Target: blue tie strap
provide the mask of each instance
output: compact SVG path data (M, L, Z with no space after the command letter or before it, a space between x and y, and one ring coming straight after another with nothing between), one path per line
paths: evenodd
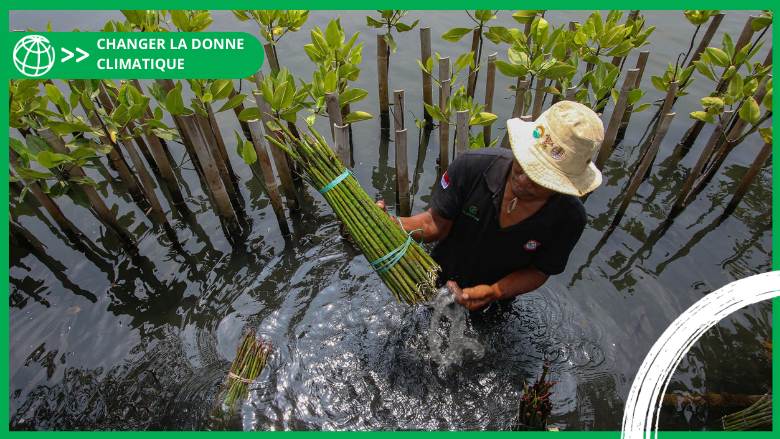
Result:
M393 267L405 254L413 241L412 234L418 231L422 233L421 242L424 242L424 231L421 229L416 229L408 233L408 237L404 244L391 251L386 255L379 259L371 263L371 265L378 274L384 273ZM399 217L395 217L398 221L403 230L403 226Z
M351 170L347 169L340 175L333 180L333 181L323 188L318 191L322 194L324 194L335 187L338 184L344 180L347 176L351 175L355 177Z

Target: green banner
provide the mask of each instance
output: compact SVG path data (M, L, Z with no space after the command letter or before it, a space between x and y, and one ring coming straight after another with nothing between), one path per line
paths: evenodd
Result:
M176 32L144 33L122 32L117 33L99 32L49 32L45 33L12 33L8 49L13 55L13 62L9 67L8 78L135 78L139 79L192 78L242 78L251 76L259 70L264 58L263 46L254 35L241 32Z

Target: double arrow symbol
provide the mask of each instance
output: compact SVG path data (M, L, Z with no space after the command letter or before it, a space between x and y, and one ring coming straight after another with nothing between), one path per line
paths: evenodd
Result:
M77 63L83 60L89 56L90 55L86 52L77 47L75 50L83 55L76 59ZM64 62L74 57L74 53L64 48L61 48L62 51L68 55L60 61Z

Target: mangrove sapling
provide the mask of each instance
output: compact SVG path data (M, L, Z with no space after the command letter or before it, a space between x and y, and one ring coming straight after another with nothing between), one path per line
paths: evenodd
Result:
M473 16L469 11L465 11L469 17L476 25L471 28L458 28L450 29L442 35L442 39L451 42L457 42L469 33L473 34L471 52L476 55L476 61L469 65L469 69L467 91L467 96L473 97L475 92L478 73L481 66L483 45L485 37L496 45L502 42L511 44L513 39L522 33L516 29L510 29L500 26L489 26L488 22L498 17L494 14L499 11L485 10L475 10Z
M300 164L306 173L306 180L322 193L342 221L357 245L362 251L400 304L416 305L429 299L436 293L435 282L440 268L426 252L412 238L416 231L409 234L403 231L393 219L379 208L358 184L356 179L349 173L323 138L312 127L308 128L310 134L300 132L297 138L285 127L274 126L274 130L282 130L284 134L284 143L270 136L265 137L284 150Z
M125 16L126 20L122 22L112 20L106 23L102 32L131 32L135 31L146 32L172 32L176 31L191 32L201 32L208 28L213 21L208 10L123 10L121 12Z
M258 338L254 330L249 330L238 347L237 354L225 379L216 396L210 411L210 418L225 422L230 420L247 397L252 386L257 383L256 379L265 368L272 348L271 343L263 338Z
M254 20L260 28L261 36L269 43L264 45L266 56L269 62L272 71L280 71L280 66L276 46L283 36L290 32L297 32L308 19L309 10L232 10L233 14L241 21Z
M416 20L410 25L399 21L408 14L409 10L377 10L382 16L378 19L370 16L366 16L366 25L378 29L385 28L387 29L387 33L383 35L383 39L392 52L395 53L397 46L397 44L392 36L392 31L394 27L399 33L410 31L416 27L420 20Z
M340 23L340 19L335 19L330 21L324 32L318 27L311 31L312 44L305 45L304 49L311 61L317 65L317 69L313 72L311 84L299 78L303 87L314 102L311 109L314 114L323 115L326 107L326 93L337 92L342 112L344 125L373 118L370 114L362 111L349 112L345 115L351 103L363 100L369 93L364 90L350 87L349 83L357 80L361 70L358 65L362 60L361 52L364 43L357 43L358 31L347 41L345 37L345 32Z

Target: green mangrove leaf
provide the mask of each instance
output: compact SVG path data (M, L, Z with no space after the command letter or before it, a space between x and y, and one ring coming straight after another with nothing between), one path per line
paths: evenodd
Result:
M457 42L474 29L468 28L455 28L450 30L449 30L443 34L441 38L447 41L452 42Z
M261 117L258 107L249 107L241 111L238 117L239 120L245 122L251 120L259 120Z
M709 123L714 123L715 121L713 115L705 111L696 111L690 113L690 117L694 119L696 119Z
M257 161L257 154L253 144L246 140L243 144L242 153L241 155L247 165L251 165Z
M758 104L752 96L746 98L741 107L739 111L739 116L746 121L752 125L755 125L758 121L760 117L760 108Z
M368 113L360 111L356 111L347 115L343 120L344 125L374 118Z

